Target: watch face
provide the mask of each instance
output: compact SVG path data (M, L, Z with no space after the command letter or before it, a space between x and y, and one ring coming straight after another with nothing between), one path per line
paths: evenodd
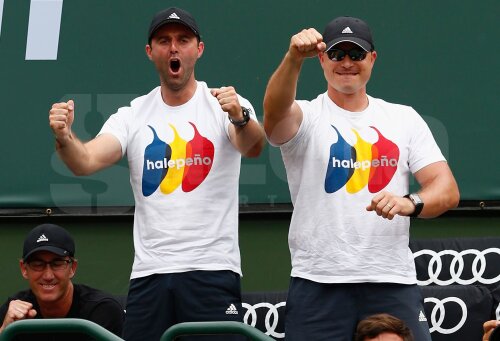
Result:
M409 195L410 199L412 200L415 205L416 206L423 203L423 202L419 196L419 195L414 193Z

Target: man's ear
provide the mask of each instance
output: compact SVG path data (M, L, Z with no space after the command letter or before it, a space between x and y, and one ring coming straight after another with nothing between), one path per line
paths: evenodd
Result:
M152 60L152 55L151 57L152 49L150 44L148 44L145 46L145 50L147 55L150 60Z
M326 53L320 52L318 54L318 58L321 65L323 64Z
M198 58L202 58L201 57L204 51L204 43L200 41L198 44Z
M20 260L19 262L20 266L20 270L23 277L23 278L28 279L27 269L27 265L25 264L23 260Z
M75 258L71 264L70 274L70 278L73 278L75 276L77 267L78 267L78 262Z
M373 65L377 57L377 53L376 51L372 51L370 55L371 55L372 61L372 63Z

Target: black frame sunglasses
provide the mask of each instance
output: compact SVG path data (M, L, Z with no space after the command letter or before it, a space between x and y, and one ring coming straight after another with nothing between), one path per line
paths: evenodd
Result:
M344 56L348 55L352 61L361 61L365 59L368 52L363 49L359 47L354 47L353 49L347 50L331 48L326 53L329 59L333 61L341 61L346 57Z

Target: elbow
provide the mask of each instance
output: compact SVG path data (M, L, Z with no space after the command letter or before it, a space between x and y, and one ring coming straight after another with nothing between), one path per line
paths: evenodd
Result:
M266 114L264 114L263 128L266 136L269 137L272 135L273 125L271 124L269 119L266 119Z
M72 166L68 164L67 163L68 168L72 173L73 175L78 176L86 176L90 175L94 173L91 169L87 167L77 166Z
M243 153L241 154L245 157L250 158L256 158L260 156L265 145L265 140L264 136L262 136L259 141L257 141L254 145L249 148Z
M71 173L72 171L73 175L78 176L87 176L91 174L91 173L81 169L71 169Z
M270 116L271 115L265 113L264 116L263 127L265 135L269 142L273 143L271 144L279 145L285 142L282 135L283 135L281 131L280 130L280 125L275 122Z
M449 209L455 208L459 205L460 199L460 194L458 188L457 188L450 194L449 203L448 201L449 207Z

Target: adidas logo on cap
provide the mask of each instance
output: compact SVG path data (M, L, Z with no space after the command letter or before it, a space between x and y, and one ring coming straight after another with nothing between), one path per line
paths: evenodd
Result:
M227 309L225 313L228 314L232 314L236 315L238 314L238 310L236 308L234 304L230 304L230 305Z
M49 241L47 237L43 234L37 239L37 243L41 242L45 242Z
M427 320L425 314L421 311L420 310L419 317L419 321L422 322L427 322Z
M168 18L169 19L180 19L180 18L175 12L171 14Z
M348 26L344 28L342 32L344 34L351 34L353 33L349 26Z

